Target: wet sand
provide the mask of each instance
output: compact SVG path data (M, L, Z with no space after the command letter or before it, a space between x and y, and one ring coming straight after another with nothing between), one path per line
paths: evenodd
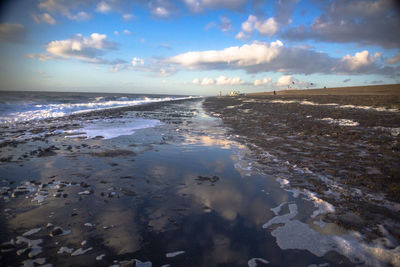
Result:
M327 135L314 135L308 142L305 135L296 135L297 128L289 127L296 121L294 116L284 116L284 111L298 110L281 103L265 104L266 98L234 98L193 99L98 111L66 117L22 123L11 127L3 127L0 136L1 159L0 166L1 213L0 222L0 262L2 266L32 266L48 264L54 266L195 266L252 266L269 263L273 266L304 266L313 265L352 266L358 264L381 266L387 264L398 265L398 216L393 211L392 202L377 199L369 203L377 210L369 213L380 218L382 226L377 225L352 208L353 203L347 198L365 200L364 190L360 193L333 181L329 173L337 170L324 154L315 152L325 146L333 147ZM102 136L84 138L84 128L98 124L117 128L126 123L133 123L136 119L151 120L153 127L136 130L133 134L107 139ZM375 129L384 140L395 141L390 128L394 120L378 115L379 121L387 123L386 128ZM365 229L354 224L355 218L362 224L368 224L372 230L361 235L342 227L345 217L355 229ZM341 160L349 148L346 142L341 149L335 147L336 160ZM263 118L263 124L275 123L274 132L261 131L264 126L257 123ZM315 146L315 150L306 151L301 141L307 141L309 146ZM324 128L316 127L315 131L337 129L328 123ZM317 120L304 125L303 130L323 122ZM397 156L381 151L384 161ZM265 110L270 110L277 119L271 122ZM373 240L377 235L380 239L373 243L366 243L366 236ZM345 129L344 140L353 140ZM350 149L359 149L360 143L353 143ZM314 117L322 111L316 107ZM363 172L363 164L357 170ZM327 178L324 184L318 180Z
M222 119L225 125L230 128L230 133L236 135L238 141L252 148L254 155L264 167L265 173L272 173L283 161L291 171L290 182L291 187L314 192L321 198L334 205L336 209L336 213L326 214L324 219L353 230L361 231L367 239L374 239L380 236L378 229L380 224L384 225L396 239L400 241L400 155L399 151L400 131L400 104L398 95L373 95L374 91L370 90L368 95L337 95L333 89L329 94L319 95L308 95L309 90L298 95L256 95L208 98L204 105L211 114ZM264 157L266 152L270 157Z

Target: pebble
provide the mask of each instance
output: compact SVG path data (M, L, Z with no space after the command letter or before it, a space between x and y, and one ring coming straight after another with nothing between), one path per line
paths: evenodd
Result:
M69 254L73 252L73 248L63 247L61 247L57 252L57 254L62 254L67 253Z
M86 190L81 192L77 193L80 195L88 195L92 193L88 190Z
M71 230L65 230L60 227L56 226L58 227L53 227L55 228L51 231L50 231L49 235L52 237L64 235L67 235L71 233Z
M177 251L175 252L171 252L166 254L166 257L169 258L175 257L177 256L185 253L185 251Z
M248 266L251 267L256 267L258 265L257 262L261 262L262 263L267 264L270 262L266 260L261 258L253 258L248 261Z
M85 249L80 248L75 251L70 255L72 256L77 256L82 255L89 251L93 249L91 246L90 248L83 250Z
M40 231L41 230L40 226L39 228L35 228L28 231L22 234L22 236L29 236L34 234Z
M96 259L98 261L102 260L106 255L104 254L100 254L102 255L97 256Z

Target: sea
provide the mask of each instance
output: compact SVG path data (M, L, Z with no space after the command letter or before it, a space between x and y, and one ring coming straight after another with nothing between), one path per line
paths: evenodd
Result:
M0 124L10 124L27 121L61 117L73 114L88 112L98 110L146 104L151 103L168 101L191 98L195 96L171 95L141 94L99 93L82 93L60 92L16 92L2 91L0 94Z

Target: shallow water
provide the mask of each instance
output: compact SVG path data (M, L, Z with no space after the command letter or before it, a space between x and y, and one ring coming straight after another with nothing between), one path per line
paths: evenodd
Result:
M228 135L220 120L207 115L202 108L201 101L193 101L172 103L152 110L124 112L124 120L134 122L138 116L142 119L158 120L162 122L151 127L136 130L134 134L105 139L97 138L65 138L65 129L43 139L31 140L13 147L5 147L7 155L13 155L13 159L39 146L46 147L53 145L61 149L40 157L35 155L0 164L1 186L11 187L11 191L0 200L1 212L0 242L10 241L32 229L41 229L26 238L34 240L43 239L39 245L42 250L35 258L45 258L46 264L75 266L90 265L108 266L127 260L149 261L155 266L166 264L173 266L242 266L269 263L274 266L307 266L311 264L351 265L362 262L379 265L372 254L366 254L361 245L353 251L337 248L349 241L358 243L355 237L335 224L321 222L319 215L330 210L327 205L307 195L290 188L277 169L275 174L263 174L251 156L249 150ZM17 256L16 251L23 248L24 243L9 251L2 250L0 265L17 265L30 257L26 252ZM19 184L32 180L31 192L12 198L11 193ZM48 235L57 225L67 232L52 237ZM84 126L91 117L73 123ZM36 195L43 196L41 201L32 201Z

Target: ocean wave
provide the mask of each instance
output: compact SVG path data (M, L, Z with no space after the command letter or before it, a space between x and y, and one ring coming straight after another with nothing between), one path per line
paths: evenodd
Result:
M167 96L165 97L161 97L155 98L145 97L133 99L129 99L128 97L120 97L113 100L110 100L104 97L97 97L88 99L88 102L68 103L35 103L31 102L15 103L9 103L7 107L3 107L0 117L0 124L9 124L26 121L45 119L50 118L61 117L72 114L88 112L105 109L139 105L151 103L178 100L189 99L194 97L173 97Z

